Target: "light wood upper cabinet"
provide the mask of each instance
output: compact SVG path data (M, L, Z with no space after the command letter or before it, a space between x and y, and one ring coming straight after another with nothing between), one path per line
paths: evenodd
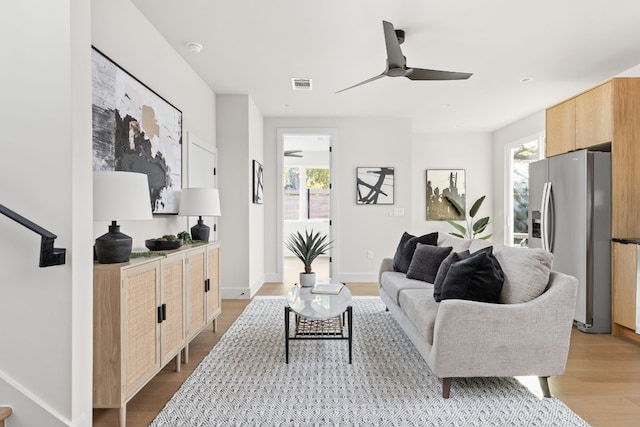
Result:
M612 90L613 82L609 81L586 92L575 98L576 118L576 149L587 148L606 143L610 143L613 139L613 110L614 104L612 96Z
M576 100L573 98L562 103L550 108L546 112L546 157L549 157L569 152L575 150L576 130L575 126L576 116Z
M637 260L637 255L638 245L634 244L626 244L614 242L612 249L612 285L613 323L635 330L636 312L635 304L636 300Z
M640 78L620 78L612 80L613 116L612 169L612 237L623 238L635 238L640 237L640 222L637 217L640 210L640 174L638 170L640 163Z

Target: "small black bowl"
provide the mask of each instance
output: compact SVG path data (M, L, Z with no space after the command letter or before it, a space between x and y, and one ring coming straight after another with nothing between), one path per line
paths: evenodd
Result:
M149 240L145 240L145 245L149 250L153 251L170 250L177 249L181 247L183 243L183 239L171 240L155 240L151 239Z

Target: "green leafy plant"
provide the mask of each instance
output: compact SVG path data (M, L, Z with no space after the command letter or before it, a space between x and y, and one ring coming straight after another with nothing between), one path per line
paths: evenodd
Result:
M484 232L490 221L490 217L483 217L474 222L474 219L486 196L482 196L474 202L466 217L467 226L462 225L450 220L446 221L456 229L459 233L450 232L449 234L462 238L471 239L477 238L485 240L490 238L492 234L480 237L475 237ZM448 201L460 215L465 215L464 209L452 198L448 196L444 196Z
M184 244L189 244L194 243L194 241L191 237L190 233L186 231L181 231L183 232L179 232L177 235L178 238L182 239Z
M319 231L314 233L313 229L309 232L305 229L304 235L299 232L293 233L289 236L285 245L297 258L301 260L304 265L305 273L310 273L312 263L318 256L326 254L332 246L333 241L327 242L327 235L321 234Z

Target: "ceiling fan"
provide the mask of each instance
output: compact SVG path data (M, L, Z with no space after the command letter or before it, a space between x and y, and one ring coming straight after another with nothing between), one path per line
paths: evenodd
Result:
M298 153L302 153L302 150L285 150L284 152L284 156L289 157L295 157L302 158L303 156L304 155Z
M406 59L401 50L400 45L404 40L404 30L395 30L391 22L383 21L383 26L387 55L387 63L385 71L381 74L359 83L336 92L336 94L373 81L386 76L391 77L406 77L412 80L461 80L470 78L473 73L466 73L407 67L406 63Z

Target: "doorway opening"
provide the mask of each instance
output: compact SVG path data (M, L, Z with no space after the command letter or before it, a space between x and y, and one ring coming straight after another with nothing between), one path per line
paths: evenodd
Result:
M304 265L284 246L292 233L318 232L328 236L327 240L332 241L333 217L332 189L335 188L331 172L334 132L330 130L290 129L279 131L280 152L279 156L281 165L279 173L280 205L279 212L280 232L278 232L280 253L278 271L282 273L282 283L292 285L299 281L299 273L304 271ZM330 280L333 276L333 259L335 247L325 255L318 257L311 266L318 280Z

